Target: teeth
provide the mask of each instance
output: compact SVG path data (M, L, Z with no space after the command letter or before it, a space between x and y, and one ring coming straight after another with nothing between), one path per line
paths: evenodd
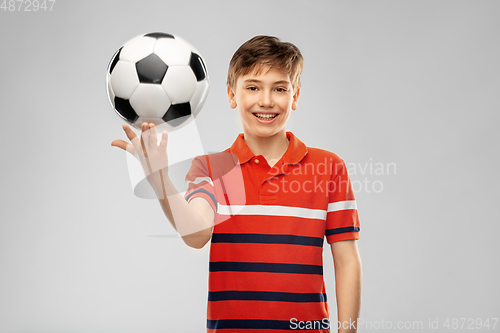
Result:
M277 114L265 114L255 113L256 116L260 118L267 119L271 119L277 116Z

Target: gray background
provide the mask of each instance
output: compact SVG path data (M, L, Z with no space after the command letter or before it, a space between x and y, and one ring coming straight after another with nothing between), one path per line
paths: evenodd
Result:
M275 35L298 46L306 59L298 111L294 111L287 127L308 145L334 151L347 162L364 166L395 163L397 169L382 175L358 170L351 174L353 181L381 182L384 188L378 193L364 189L356 192L361 221L360 249L364 278L361 317L381 327L382 322L422 321L427 329L429 320L439 320L440 332L447 318L499 318L498 219L498 141L500 70L500 1L493 1L256 1L56 1L51 12L0 12L1 59L0 64L0 107L3 123L2 138L0 252L0 332L202 332L205 328L209 246L195 251L174 237L148 237L174 234L157 201L134 197L128 178L125 152L109 145L114 139L126 139L119 120L106 99L105 72L109 59L122 43L141 33L164 31L179 35L201 50L211 78L210 94L196 122L206 151L227 149L241 130L238 114L227 105L225 82L228 63L234 51L245 41L257 34ZM325 276L333 321L336 319L332 257L325 246ZM378 331L373 328L362 327L359 331Z

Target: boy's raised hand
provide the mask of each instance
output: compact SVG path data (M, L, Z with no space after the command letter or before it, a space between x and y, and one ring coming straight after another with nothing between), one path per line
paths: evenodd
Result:
M141 140L128 125L124 124L122 126L131 143L121 140L116 140L111 143L111 146L115 146L128 152L139 160L145 173L147 179L157 194L163 193L161 175L168 175L168 163L167 148L168 136L166 131L163 132L161 138L159 145L158 146L156 129L154 124L144 122L141 127Z

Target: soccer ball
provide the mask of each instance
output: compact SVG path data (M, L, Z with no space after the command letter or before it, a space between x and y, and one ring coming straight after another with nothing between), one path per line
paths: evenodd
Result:
M198 51L181 37L159 31L138 36L125 43L113 56L108 66L106 82L109 101L119 116L136 129L140 129L142 122L152 122L157 126L162 124L167 131L171 131L181 128L186 125L198 115L204 103L208 93L209 81L207 70L203 59Z

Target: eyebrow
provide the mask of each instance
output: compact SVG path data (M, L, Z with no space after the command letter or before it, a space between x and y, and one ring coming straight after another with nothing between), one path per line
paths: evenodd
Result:
M248 79L243 82L245 83L262 83L262 81L254 79ZM290 84L290 82L285 80L283 80L279 81L273 82L273 84Z

